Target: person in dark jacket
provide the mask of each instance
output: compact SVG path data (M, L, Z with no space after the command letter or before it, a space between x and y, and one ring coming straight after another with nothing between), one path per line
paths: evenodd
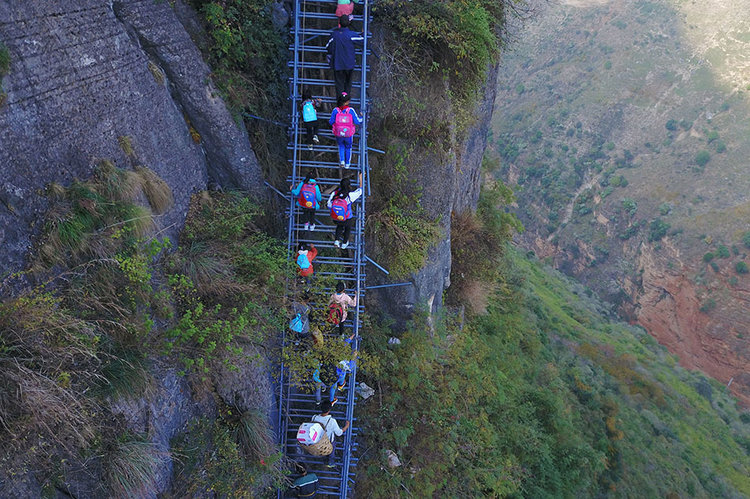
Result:
M342 15L339 19L339 27L333 30L326 46L326 49L331 59L331 66L334 72L334 76L337 96L342 93L351 94L352 78L356 60L355 55L355 45L362 45L364 41L364 34L354 32L349 29L350 21L348 16Z

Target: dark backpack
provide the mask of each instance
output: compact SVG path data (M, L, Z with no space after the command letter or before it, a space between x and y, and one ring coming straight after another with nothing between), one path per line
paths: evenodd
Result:
M344 314L344 310L341 304L336 303L332 303L329 305L329 309L327 322L336 325L340 324Z

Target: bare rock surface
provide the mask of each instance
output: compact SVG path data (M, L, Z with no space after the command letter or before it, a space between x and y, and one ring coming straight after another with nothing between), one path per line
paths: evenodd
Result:
M0 276L21 268L47 204L42 189L52 181L68 185L75 179L87 179L100 159L110 159L123 168L134 162L150 167L166 181L174 192L175 206L158 220L163 227L173 226L173 234L184 220L191 193L204 188L209 178L224 186L258 188L261 172L244 131L239 129L210 82L209 70L169 3L150 0L112 3L104 0L5 1L0 1L0 40L7 46L11 58L10 73L1 81L8 99L0 108L0 259ZM129 136L136 158L128 159L117 140ZM189 122L195 130L192 137Z

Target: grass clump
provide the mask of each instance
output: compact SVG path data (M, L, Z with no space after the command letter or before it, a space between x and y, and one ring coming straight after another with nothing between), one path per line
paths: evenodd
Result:
M158 450L155 445L148 441L137 439L123 439L113 443L106 453L104 459L104 476L111 496L123 499L127 498L153 496L159 492L157 485L157 471L164 457L164 453Z
M165 76L161 69L154 62L150 61L147 64L147 68L152 75L155 81L160 85L164 85L165 81Z

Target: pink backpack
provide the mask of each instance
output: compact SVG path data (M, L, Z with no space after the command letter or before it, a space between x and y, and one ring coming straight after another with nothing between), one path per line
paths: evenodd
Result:
M344 138L352 137L355 132L355 127L353 122L353 118L349 111L348 107L343 110L339 108L335 118L332 131L334 136Z

